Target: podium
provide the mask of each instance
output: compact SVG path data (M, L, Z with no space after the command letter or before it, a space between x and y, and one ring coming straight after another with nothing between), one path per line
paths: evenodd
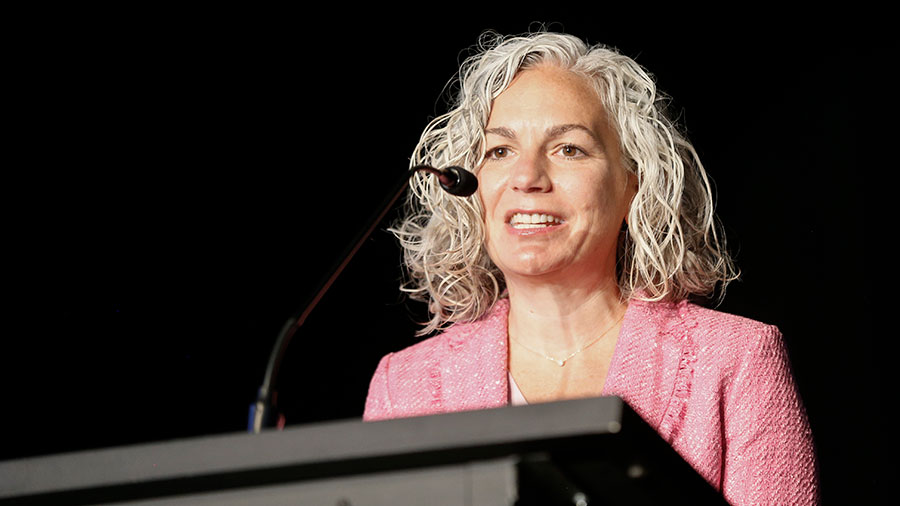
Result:
M119 505L307 505L311 506L450 505L674 505L725 505L723 498L667 445L625 402L614 396L364 423L354 420L319 423L254 434L231 434L46 456L0 462L0 504L51 505L114 504Z

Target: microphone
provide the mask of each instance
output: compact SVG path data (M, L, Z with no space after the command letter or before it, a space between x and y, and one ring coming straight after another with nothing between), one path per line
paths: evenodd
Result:
M379 213L357 237L332 270L330 276L323 279L311 300L302 310L289 318L282 327L269 358L263 382L257 393L257 399L250 407L248 419L248 431L252 433L260 433L263 427L277 426L282 429L286 421L276 410L276 392L275 385L281 363L291 340L313 310L356 253L408 187L410 177L417 172L424 171L436 175L443 190L455 196L466 197L471 195L477 190L478 182L474 174L460 167L453 166L442 169L421 165L408 170L397 182L394 191L388 196Z
M436 169L430 166L420 165L411 169L410 172L425 171L436 175L440 185L444 190L453 195L465 197L474 194L478 186L477 178L474 174L458 166L452 166L441 169Z

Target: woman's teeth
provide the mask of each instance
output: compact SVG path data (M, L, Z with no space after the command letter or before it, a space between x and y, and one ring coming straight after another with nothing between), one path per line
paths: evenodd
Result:
M559 224L563 222L561 218L551 215L534 213L534 214L515 213L511 218L509 223L512 227L517 229L538 228Z

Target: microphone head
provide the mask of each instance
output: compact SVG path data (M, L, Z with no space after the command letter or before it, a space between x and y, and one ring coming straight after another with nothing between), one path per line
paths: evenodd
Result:
M441 169L442 176L449 176L439 178L440 184L443 189L452 195L464 197L474 194L477 189L478 185L477 177L471 172L457 166L452 166ZM446 184L445 180L450 180Z

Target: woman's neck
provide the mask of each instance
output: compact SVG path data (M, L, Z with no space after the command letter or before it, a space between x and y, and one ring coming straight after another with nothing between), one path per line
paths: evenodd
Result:
M510 307L508 327L510 336L525 345L551 355L570 352L597 338L600 333L616 325L621 319L628 304L621 300L616 280L610 276L599 278L582 277L549 282L545 279L507 278Z

